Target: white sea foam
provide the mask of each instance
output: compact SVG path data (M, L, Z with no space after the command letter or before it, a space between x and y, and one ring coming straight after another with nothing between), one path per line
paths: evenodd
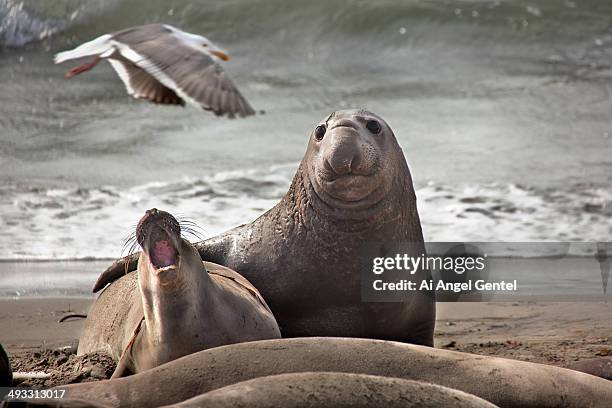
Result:
M233 226L248 222L273 206L286 191L294 166L277 166L265 171L223 172L204 179L185 178L171 183L155 182L123 190L110 186L92 189L45 189L13 186L0 188L0 234L4 237L0 242L0 259L56 259L115 258L121 255L122 244L146 210L154 207L166 210L178 217L184 217L194 221L201 227L201 237L191 237L195 240L215 235Z
M609 241L612 234L612 191L588 186L575 186L566 191L539 189L511 184L504 185L496 184L480 185L448 186L431 183L418 191L420 212L426 240L431 241L521 242L542 241Z
M120 256L123 240L130 233L146 209L155 207L195 221L201 228L199 238L210 237L238 225L250 222L277 203L288 188L297 164L292 164L260 170L221 172L205 178L186 178L168 183L155 182L123 190L111 186L92 189L50 189L13 186L0 188L0 259L56 259L115 258ZM417 190L419 210L426 241L522 242L527 241L607 241L612 233L612 190L576 185L567 191L545 190L515 185L500 185L496 184L452 186L431 183Z

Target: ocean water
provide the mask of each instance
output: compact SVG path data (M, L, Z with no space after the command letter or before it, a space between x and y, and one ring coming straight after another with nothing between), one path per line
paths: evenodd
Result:
M122 243L145 210L155 206L198 222L203 238L252 220L282 198L305 150L309 133L322 117L341 107L365 107L382 115L394 129L413 173L425 236L428 241L611 241L612 227L612 1L547 0L315 1L251 1L73 0L33 1L0 0L0 260L42 260L111 259L121 255ZM205 36L228 51L232 59L223 66L255 108L265 113L246 119L221 119L192 108L161 107L130 99L108 63L68 81L62 76L71 66L53 66L52 55L113 30L151 22L164 22Z

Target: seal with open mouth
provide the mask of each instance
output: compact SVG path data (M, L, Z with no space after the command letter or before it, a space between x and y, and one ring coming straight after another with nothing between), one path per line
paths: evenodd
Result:
M254 221L197 244L202 259L224 265L243 274L259 289L274 313L284 337L323 336L364 337L432 345L435 319L435 300L433 295L416 292L407 293L403 302L362 302L361 274L364 270L364 258L369 245L376 245L378 253L391 255L399 242L411 243L412 257L426 254L411 175L402 151L389 125L379 115L363 110L347 110L332 113L316 125L309 138L307 150L288 191L278 204ZM125 274L125 270L134 268L135 258L119 260L103 273L96 284L95 291ZM411 277L416 281L430 279L429 272L421 271Z
M280 331L273 315L256 288L236 272L224 267L210 263L203 263L196 249L186 240L181 237L181 229L177 220L167 212L152 209L146 212L136 228L136 239L142 249L138 263L137 279L128 279L125 286L113 285L101 294L94 304L87 318L84 331L79 344L79 354L100 350L106 351L119 361L113 377L123 376L142 371L197 351L228 344L257 340L279 338Z

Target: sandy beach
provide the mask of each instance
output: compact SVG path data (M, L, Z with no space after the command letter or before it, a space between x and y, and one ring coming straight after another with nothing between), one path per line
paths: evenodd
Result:
M471 353L499 356L521 360L564 366L576 361L603 356L612 355L612 305L604 302L580 303L567 302L551 303L485 303L476 302L472 303L438 303L438 313L435 336L435 346Z
M57 323L62 316L71 313L86 313L93 299L67 298L31 298L18 300L0 299L0 341L10 353L15 352L45 348L51 349L73 345L77 342L82 325L84 319L70 319L63 323Z
M612 355L612 304L599 302L583 303L560 302L556 303L501 303L468 302L462 303L439 303L435 336L435 347L472 353L490 355L562 366L581 360L602 356ZM51 374L51 379L33 381L24 384L50 386L68 382L91 381L105 378L112 373L112 367L107 368L110 362L102 356L78 358L73 354L83 322L81 318L58 323L58 319L68 313L86 313L92 300L75 298L32 298L18 300L0 299L0 341L6 348L15 371L43 370ZM88 376L78 375L77 371L87 367Z
M11 299L0 299L0 342L7 351L13 371L29 372L34 371L43 371L51 375L50 379L28 380L18 384L22 386L49 386L109 378L115 368L111 358L103 354L76 357L76 349L84 319L70 319L62 323L57 322L61 317L71 313L86 313L94 299L72 298L28 298L15 300Z

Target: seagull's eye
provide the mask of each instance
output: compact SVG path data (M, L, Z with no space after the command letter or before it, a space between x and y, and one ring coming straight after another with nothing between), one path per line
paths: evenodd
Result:
M203 47L208 47L208 44L203 44Z
M320 125L316 127L314 132L315 138L319 141L321 141L323 138L326 132L326 128L325 125Z
M370 120L366 123L366 127L371 133L376 134L380 133L381 129L381 126L379 122L375 120Z

